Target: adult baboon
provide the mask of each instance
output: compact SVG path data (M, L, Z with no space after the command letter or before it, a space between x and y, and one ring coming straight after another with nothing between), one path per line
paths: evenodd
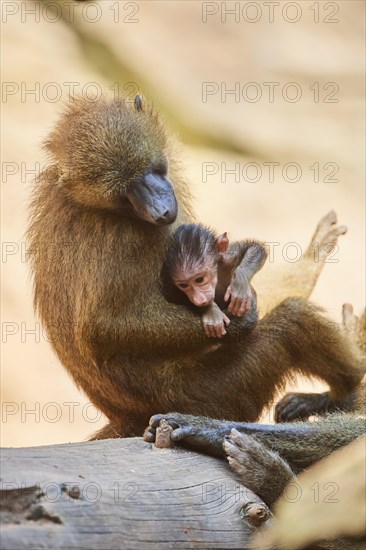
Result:
M311 410L330 409L357 386L361 377L360 363L347 338L330 323L316 307L298 298L288 299L272 310L257 325L254 311L239 319L233 317L221 347L207 354L213 341L204 335L199 314L164 300L159 283L159 274L172 233L177 225L193 221L189 191L177 159L157 114L137 97L133 107L118 99L91 101L77 100L70 104L46 142L46 148L53 162L40 176L33 196L30 225L28 233L34 282L34 302L56 353L77 384L109 419L110 424L96 435L100 438L140 435L154 410L170 410L238 420L254 421L293 371L322 378L330 385L330 392L322 395L318 402L310 401ZM324 233L323 240L344 230L336 228Z

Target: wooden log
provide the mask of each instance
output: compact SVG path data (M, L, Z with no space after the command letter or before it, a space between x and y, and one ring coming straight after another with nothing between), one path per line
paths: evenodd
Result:
M247 548L254 528L243 520L242 508L251 503L258 503L258 497L240 484L239 480L224 461L179 449L159 449L138 438L129 438L27 448L1 449L1 549L6 550L41 549L98 550L192 548Z

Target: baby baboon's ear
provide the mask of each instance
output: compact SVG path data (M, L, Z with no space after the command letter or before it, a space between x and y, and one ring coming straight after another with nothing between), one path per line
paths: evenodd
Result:
M143 111L143 104L141 96L137 95L136 96L134 102L134 106L137 112L142 111Z
M225 232L217 237L216 242L216 248L218 253L220 254L224 254L227 252L229 245L229 240L227 236L227 232Z

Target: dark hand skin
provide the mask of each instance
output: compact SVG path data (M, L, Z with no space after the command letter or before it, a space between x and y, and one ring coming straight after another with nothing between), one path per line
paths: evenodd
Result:
M340 411L352 411L355 404L356 395L353 393L342 399L333 399L328 391L323 393L288 393L275 405L275 420L277 423L282 422L289 422L297 420L307 420L312 415L323 415L329 413Z

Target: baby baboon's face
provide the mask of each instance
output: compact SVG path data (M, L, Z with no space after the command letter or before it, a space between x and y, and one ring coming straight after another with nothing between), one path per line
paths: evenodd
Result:
M192 273L181 271L173 277L173 281L177 288L182 291L195 306L200 307L206 307L214 301L216 288L218 280L217 271L217 266L206 262L198 267L197 271Z

